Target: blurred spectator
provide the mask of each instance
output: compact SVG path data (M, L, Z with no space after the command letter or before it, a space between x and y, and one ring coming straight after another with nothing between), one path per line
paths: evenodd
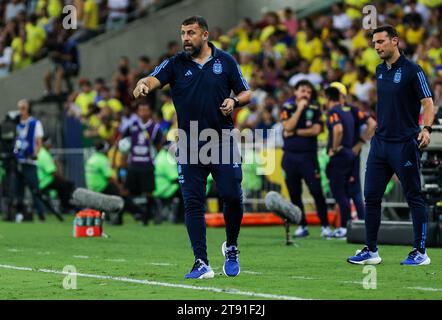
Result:
M261 118L256 127L256 129L258 129L262 130L262 139L265 140L267 139L269 133L268 130L272 128L275 123L275 121L273 117L272 112L273 107L271 106L266 106L268 107L264 107L260 118Z
M184 222L184 206L181 192L178 181L178 172L175 158L168 150L168 146L164 146L158 153L156 157L155 168L155 189L153 193L153 197L160 200L160 208L156 208L161 214L165 207L171 207L172 215L169 219L175 223ZM164 219L164 213L160 218ZM157 217L157 222L161 222L159 220Z
M129 58L124 56L120 58L118 66L118 71L114 74L113 79L113 84L116 91L115 97L119 99L124 105L130 105L132 98L132 93L130 89L133 87L132 80L134 76L131 74Z
M303 32L299 38L298 36L297 45L297 49L299 50L301 57L311 62L316 56L320 56L322 53L322 43L317 34L312 24L311 23L307 23L305 28Z
M147 201L147 215L143 216L143 224L148 225L148 220L152 215L153 200L152 195L155 189L154 168L154 163L156 154L161 148L162 137L160 127L152 119L153 113L150 105L144 102L140 102L137 106L137 112L138 118L128 126L124 133L122 134L123 138L130 139L131 143L128 159L128 171L125 185L129 192L133 196L143 196Z
M291 8L287 7L286 9L285 7L283 14L282 23L290 36L294 38L296 37L296 34L298 30L298 22L296 16L296 15Z
M13 51L11 47L6 47L4 43L4 41L0 41L0 78L3 78L9 75L12 63L12 57Z
M26 12L26 7L23 0L13 0L7 4L6 7L4 19L5 22L8 22L16 17L21 12Z
M138 68L132 72L132 76L130 92L133 92L138 81L143 78L148 76L153 70L153 66L150 57L146 56L140 56L138 59ZM153 108L154 109L156 109L157 91L152 91L148 96L144 97Z
M167 47L167 51L164 55L160 56L159 60L162 62L163 61L175 55L180 51L181 47L179 43L177 41L173 40L171 41L169 41Z
M112 96L109 88L107 87L103 87L100 92L101 99L97 104L99 108L109 107L114 114L122 113L123 109L123 105L120 100L116 99L115 96Z
M102 101L102 97L101 95L102 91L106 86L106 81L101 77L94 79L94 89L96 93L95 101L93 102L98 103L101 99Z
M351 21L347 14L344 11L344 4L342 3L337 3L332 6L333 20L333 27L340 30L344 30L349 28L351 24Z
M369 100L369 95L370 91L374 89L373 81L369 78L369 74L367 70L363 67L359 67L358 72L357 81L351 86L350 93L354 94L360 101L364 102L368 102Z
M109 160L106 155L109 150L110 145L106 142L100 141L95 144L95 153L86 161L86 184L88 189L110 195L122 196L124 200L124 207L123 211L128 211L135 215L141 215L143 210L135 204L134 204L130 197L125 196L128 194L124 190L112 176L112 169ZM111 217L110 220L111 224L119 225L123 224L122 216L123 212L119 212L117 217Z
M52 63L51 68L45 76L45 82L47 94L52 94L61 95L63 80L66 80L68 91L72 91L72 86L70 82L70 78L78 75L80 67L79 54L77 44L74 39L69 39L69 32L62 29L61 19L57 19L53 26L53 31L47 36L47 45L49 52L49 56ZM55 77L54 92L52 83Z
M289 80L289 85L293 87L295 86L297 82L304 79L309 81L310 82L315 86L316 86L322 83L322 79L321 75L314 73L310 73L309 70L309 64L307 60L301 60L299 64L298 71L297 73L292 76Z
M38 0L36 10L36 14L43 13L45 10L48 18L55 18L59 17L62 13L62 11L63 1L59 0Z
M175 113L175 108L172 100L171 95L169 90L165 91L162 91L160 97L162 104L161 108L161 112L163 119L171 124L173 120L173 117Z
M106 31L115 30L119 30L123 28L127 21L127 12L129 5L129 0L108 0L107 3L108 15L106 23Z
M69 202L74 188L73 182L66 180L62 175L59 168L50 152L52 145L51 139L47 136L43 140L43 144L38 154L37 161L37 171L39 182L39 188L43 194L50 192L51 190L55 190L60 201L62 211L67 212L73 208Z
M221 45L220 38L222 35L222 29L219 27L214 27L210 32L210 40L217 48L221 48Z
M91 82L87 79L82 77L79 81L79 86L81 91L77 96L75 99L75 104L79 107L81 115L84 116L89 112L90 105L94 103L96 95L97 94L95 90L93 90Z
M85 0L83 10L83 14L82 19L80 22L80 28L75 35L75 39L76 39L78 43L84 42L96 36L99 32L99 24L98 5L96 0Z
M27 54L25 49L25 45L27 37L25 28L22 23L19 27L18 35L12 40L11 46L13 53L13 62L12 69L15 71L23 68L31 64L32 62L30 58Z
M106 141L111 144L115 141L118 131L118 123L114 119L111 108L105 105L101 110L98 116L100 121L100 125L98 126L96 134L101 140Z
M26 36L27 34L26 41L25 46L24 46L26 54L34 61L38 60L43 54L42 49L46 39L46 33L43 27L38 23L36 14L30 14L29 21L26 25Z

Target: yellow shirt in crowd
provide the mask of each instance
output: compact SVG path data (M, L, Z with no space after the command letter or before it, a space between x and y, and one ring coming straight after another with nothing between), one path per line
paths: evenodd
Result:
M11 47L13 51L12 59L13 65L12 69L14 70L18 70L30 65L32 62L30 58L29 57L25 57L25 58L22 56L24 48L24 45L22 40L21 37L16 37L12 40L11 45Z
M36 55L40 50L44 44L44 42L46 38L46 33L44 29L40 24L34 25L30 24L32 23L27 23L25 27L26 29L26 34L27 34L25 46L25 50L28 55L32 57Z
M173 102L167 102L163 104L161 108L162 115L165 121L171 122L173 117L175 113L175 108Z
M46 5L46 1L47 3L47 8L48 14L50 18L60 16L62 12L62 1L60 0L39 0L37 4L36 12L41 12L44 8Z
M256 55L260 53L262 48L260 40L256 38L252 38L251 41L248 36L246 31L240 28L237 32L239 40L237 44L236 45L236 51L242 53L240 52L245 52L249 53L253 55Z
M425 29L424 27L420 27L420 28L416 30L411 28L407 29L405 33L406 42L409 44L413 45L417 45L422 42L425 33Z
M98 6L95 0L86 0L84 4L84 19L85 17L84 26L85 28L90 30L94 30L98 29Z
M96 96L96 92L97 91L93 90L88 93L82 92L77 96L74 102L80 108L81 114L82 115L84 115L88 113L88 109L90 104L94 103Z
M297 47L300 53L301 57L309 61L310 63L314 58L314 57L322 55L322 43L320 39L316 37L309 41L303 40L305 41L298 41L297 43Z
M123 105L120 100L119 100L115 98L111 98L111 99L104 101L106 100L102 100L97 103L98 107L102 108L106 106L109 106L114 113L117 113L122 111L123 109Z

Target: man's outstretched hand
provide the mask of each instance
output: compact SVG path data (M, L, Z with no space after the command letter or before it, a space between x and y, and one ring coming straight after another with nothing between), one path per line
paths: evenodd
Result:
M134 97L137 98L141 96L143 97L147 95L149 92L149 87L144 82L140 81L137 84L137 85L133 92Z

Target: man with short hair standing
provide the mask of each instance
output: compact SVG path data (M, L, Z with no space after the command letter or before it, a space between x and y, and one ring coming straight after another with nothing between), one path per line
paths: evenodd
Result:
M23 205L25 186L28 186L31 190L34 206L37 212L40 222L46 221L43 210L43 205L38 197L39 193L39 183L36 164L37 160L37 156L42 145L42 141L44 134L42 125L40 121L31 115L31 106L29 100L23 99L18 102L18 108L20 116L20 121L17 125L16 130L16 137L14 151L17 164L17 176L15 181L17 206L17 215L23 214L24 207Z
M365 224L366 230L366 246L354 256L348 258L347 261L354 264L377 264L381 262L377 246L377 236L380 225L381 211L381 201L387 184L394 173L398 176L411 211L414 233L413 249L405 260L400 263L404 265L430 265L430 259L427 254L425 244L427 233L428 214L425 199L422 193L420 175L421 167L421 150L428 146L434 118L434 109L431 90L425 75L421 67L401 54L398 47L399 40L397 31L391 26L382 26L373 31L373 42L376 50L384 62L378 65L376 71L378 101L377 106L377 114L378 126L372 140L367 162L364 196L365 194L366 212ZM424 128L420 129L418 122L421 105L423 109Z
M237 244L243 213L242 192L241 186L242 174L240 160L232 159L231 154L238 154L237 146L230 135L226 144L222 143L222 151L228 150L230 154L228 161L203 163L198 156L199 152L208 143L199 140L200 133L206 129L216 132L219 137L225 129L230 131L234 128L231 114L234 108L247 104L251 97L250 89L238 65L231 55L217 48L210 42L207 22L203 17L193 16L184 20L181 26L181 38L184 51L164 61L147 77L140 80L134 91L134 97L144 96L154 90L167 84L171 85L171 95L176 109L180 133L178 146L179 160L178 167L180 184L184 200L186 225L195 258L195 262L191 272L184 277L193 279L214 278L214 273L209 264L206 243L205 204L205 191L207 176L212 173L224 202L224 213L227 241L223 244L222 249L225 259L223 270L227 276L237 276L240 271ZM199 129L192 131L192 126L195 120ZM183 163L182 158L190 158L190 162ZM232 90L236 96L231 96ZM195 162L195 154L198 158Z

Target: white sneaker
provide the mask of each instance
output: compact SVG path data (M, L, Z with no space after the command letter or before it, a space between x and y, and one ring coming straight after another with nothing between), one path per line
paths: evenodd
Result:
M307 237L309 234L308 228L307 227L299 226L295 232L294 235L294 237Z
M321 237L326 237L324 238L331 237L332 237L333 232L330 228L330 227L326 226L328 227L321 227Z
M342 239L346 238L347 230L348 229L344 228L341 227L334 230L332 236L333 238Z

